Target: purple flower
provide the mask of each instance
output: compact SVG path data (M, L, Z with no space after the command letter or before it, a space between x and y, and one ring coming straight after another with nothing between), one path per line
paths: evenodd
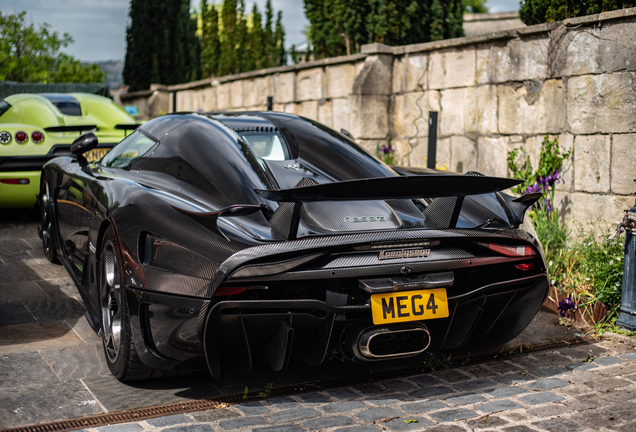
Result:
M561 317L565 317L566 313L571 310L575 311L578 310L578 306L574 304L574 303L571 298L570 296L560 301L559 302L558 308L557 308Z
M392 149L390 144L386 146L383 145L378 149L385 154L387 154L395 151Z

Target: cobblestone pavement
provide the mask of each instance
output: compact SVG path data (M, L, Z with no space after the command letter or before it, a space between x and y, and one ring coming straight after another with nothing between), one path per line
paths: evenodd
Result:
M319 430L396 430L458 431L471 430L521 432L534 430L567 431L615 429L636 431L636 351L632 345L609 341L470 365L428 374L281 398L255 401L210 411L165 417L95 429L90 432L132 432L144 430L178 432L271 430L282 431ZM43 256L36 232L37 221L31 219L24 222L0 220L0 429L97 414L239 393L247 386L252 390L261 389L271 381L277 387L329 378L350 377L397 366L401 363L354 365L329 362L313 369L292 363L288 370L274 374L262 364L253 374L230 373L215 382L206 371L177 378L123 384L112 377L106 366L100 341L83 317L84 309L75 287L62 266L50 264ZM528 329L504 350L525 343L541 343L547 340L572 337L567 328L553 325L554 317L541 313ZM588 363L588 355L596 359Z

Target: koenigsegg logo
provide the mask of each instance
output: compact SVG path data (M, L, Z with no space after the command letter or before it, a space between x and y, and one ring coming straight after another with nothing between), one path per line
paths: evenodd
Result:
M417 258L428 257L430 253L430 249L413 249L407 250L401 249L403 250L384 251L380 251L378 256L379 260L391 259L406 258Z
M382 216L362 216L360 217L344 217L344 221L347 222L351 222L355 223L360 222L379 222L386 221L386 217Z

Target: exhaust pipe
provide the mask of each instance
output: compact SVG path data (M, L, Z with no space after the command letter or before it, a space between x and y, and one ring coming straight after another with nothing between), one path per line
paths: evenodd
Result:
M429 346L431 341L430 334L427 328L424 324L417 323L415 324L406 324L390 326L374 327L368 328L360 333L353 351L356 356L361 360L378 360L403 357L415 356L425 351Z

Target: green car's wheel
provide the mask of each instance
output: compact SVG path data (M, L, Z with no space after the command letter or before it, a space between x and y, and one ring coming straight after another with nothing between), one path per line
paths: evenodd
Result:
M49 261L53 263L59 263L56 252L55 246L53 242L53 231L51 212L51 205L52 199L48 182L44 180L41 190L41 203L40 207L41 219L41 237L44 254Z

